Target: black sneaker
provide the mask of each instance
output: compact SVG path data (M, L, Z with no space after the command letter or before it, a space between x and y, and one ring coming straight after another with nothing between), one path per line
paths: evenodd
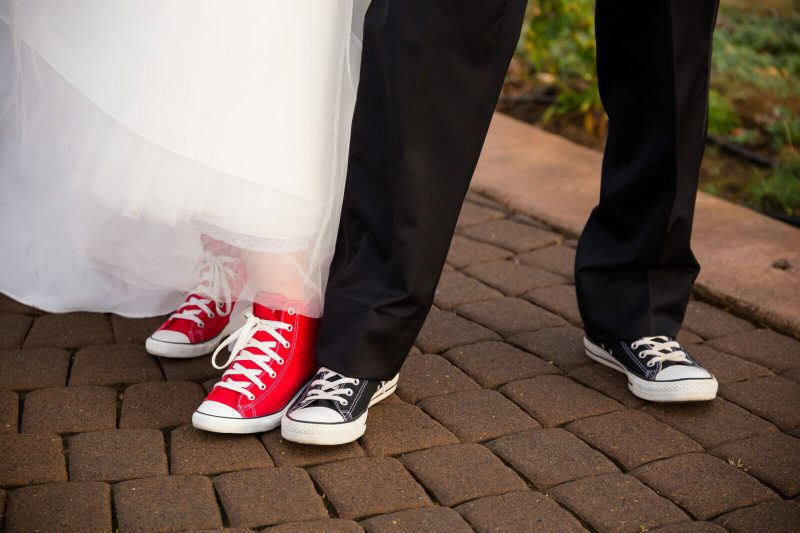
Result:
M665 336L654 336L632 340L596 343L584 337L584 344L587 356L604 365L624 373L628 376L628 387L635 396L647 400L657 402L679 402L712 400L716 396L718 384L715 378L689 355L687 351L673 338Z
M387 381L350 378L323 367L319 369L314 378L301 392L298 399L281 419L281 434L284 439L297 443L321 445L335 445L348 443L356 440L364 434L369 407L391 395L396 390L398 375Z

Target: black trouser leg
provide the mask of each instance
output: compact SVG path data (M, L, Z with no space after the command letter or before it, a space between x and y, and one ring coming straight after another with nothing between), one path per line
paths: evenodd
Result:
M374 0L366 14L361 78L354 116L347 180L338 239L327 290L317 354L319 364L353 377L387 379L399 370L429 311L457 218L481 149L508 65L518 39L526 0Z
M596 6L598 72L602 101L610 119L608 139L603 162L600 202L590 216L579 243L576 261L576 281L579 305L588 337L600 341L618 340L658 334L677 335L699 267L689 246L698 177L706 133L708 86L712 36L718 4L716 0L598 0Z

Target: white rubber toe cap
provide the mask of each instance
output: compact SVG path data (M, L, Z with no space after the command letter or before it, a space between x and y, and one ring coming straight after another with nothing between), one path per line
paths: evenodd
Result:
M657 381L672 381L686 379L707 379L712 378L711 374L707 371L701 368L685 365L672 365L658 373L655 379Z
M292 412L289 415L291 419L302 422L321 423L340 423L344 422L344 418L335 410L324 407L312 406L310 407L302 408Z
M159 330L153 333L150 337L151 339L164 342L175 343L189 344L190 342L189 338L184 334L180 332L164 329L166 330Z
M235 409L219 402L207 400L200 405L196 412L206 415L229 418L243 418L243 416Z

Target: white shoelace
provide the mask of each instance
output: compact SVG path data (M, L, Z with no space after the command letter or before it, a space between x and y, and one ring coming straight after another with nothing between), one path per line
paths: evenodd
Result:
M205 324L200 316L202 312L209 318L215 318L215 313L209 306L215 301L217 302L217 311L220 316L226 316L231 313L232 301L232 291L229 279L235 278L236 274L231 265L236 265L240 262L238 258L221 255L217 256L206 252L200 267L200 278L197 285L191 292L192 296L178 307L175 313L171 315L170 319L185 319L195 322L199 327L204 328Z
M281 330L292 331L293 325L283 322L260 319L249 313L245 313L246 321L244 325L228 337L215 351L212 358L212 363L215 368L220 369L226 368L233 363L232 367L227 370L216 385L245 395L251 402L256 396L246 389L253 383L262 391L267 388L260 376L265 373L274 379L278 374L269 365L273 362L281 366L285 361L276 352L279 343L285 348L290 348L290 343L278 332ZM218 365L216 360L217 356L224 348L233 343L228 360L224 364ZM256 341L253 336L259 331L264 331L275 340L265 341ZM243 366L241 361L250 361L258 367L254 369ZM242 376L245 381L230 380L233 376ZM256 349L264 353L255 353L247 349ZM294 314L294 309L288 309L289 314Z
M348 378L336 372L323 367L320 371L323 373L322 377L314 380L311 384L305 400L307 404L318 400L328 400L335 401L346 406L350 401L342 396L352 396L353 392L351 388L345 388L340 386L347 384L359 385L360 380L355 378Z
M681 345L676 341L671 341L668 337L662 336L656 336L652 337L644 337L632 343L630 348L637 349L643 345L648 348L639 353L639 357L654 356L647 363L647 367L652 367L658 362L664 361L685 362L690 362L686 353L681 349Z

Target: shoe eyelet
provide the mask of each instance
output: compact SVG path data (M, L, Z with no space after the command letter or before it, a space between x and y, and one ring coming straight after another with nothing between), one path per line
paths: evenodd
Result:
M297 311L293 308L288 308L287 313L290 315L294 315L296 312Z
M655 364L651 361L646 364L647 367L652 368L654 365Z
M290 348L291 344L288 342L287 342L284 344L284 348Z
M205 323L201 321L198 325L200 328L204 328L205 327Z
M255 399L255 395L250 394L250 395L247 396L247 397L250 401L254 401Z
M280 358L279 359L275 359L278 365L283 365L285 361L284 359Z
M273 372L272 374L269 374L272 379L275 379L277 377L277 373Z
M352 396L353 394L353 393L352 389L345 389L347 390L346 394L348 395L346 396Z
M360 384L360 380L359 379L355 379L354 383L355 385L359 385Z
M261 384L263 385L258 386L259 390L263 390L262 391L266 389L266 385L265 385Z
M293 331L293 327L292 325L288 325L285 329L287 330L285 331L291 332Z
M342 405L346 406L350 403L346 400L343 400L341 403Z
M212 311L212 313L210 313L209 312L208 317L213 319L214 317L215 319L215 315Z

